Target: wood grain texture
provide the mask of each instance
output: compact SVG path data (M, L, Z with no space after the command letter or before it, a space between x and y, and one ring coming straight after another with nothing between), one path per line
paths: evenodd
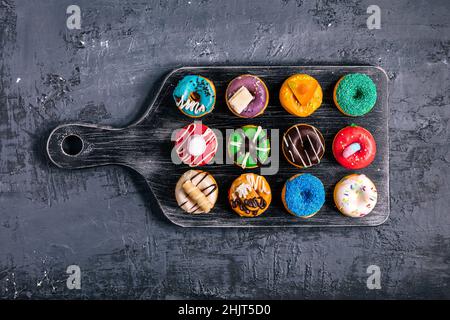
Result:
M137 171L145 178L165 216L174 223L181 226L235 227L279 227L283 226L298 227L331 226L375 226L384 223L390 214L389 197L389 176L387 74L380 68L368 66L287 66L253 67L237 66L233 67L185 67L174 70L167 76L145 114L137 121L124 128L102 127L90 124L68 124L57 127L50 135L46 149L50 158L59 167L72 169L111 164L117 164L127 166ZM227 193L232 181L244 171L233 164L215 164L202 167L215 177L219 185L219 199L211 214L201 215L188 215L178 207L173 193L176 182L189 166L173 164L170 157L173 144L171 137L173 131L194 121L178 111L173 101L172 92L178 81L187 74L200 74L213 81L217 90L216 110L201 119L209 127L220 130L225 138L225 129L237 128L245 124L256 124L268 129L280 129L280 139L285 130L294 124L301 123L311 124L318 128L325 138L326 152L320 165L305 169L298 169L290 165L279 153L280 169L276 175L266 176L272 188L273 200L270 208L261 216L249 219L242 218L233 213L228 204ZM366 217L357 219L341 216L335 207L332 196L334 185L343 177L352 172L342 167L335 161L331 151L331 144L334 136L340 129L353 123L361 125L372 133L377 143L377 153L375 161L368 167L355 172L367 174L374 182L378 191L378 202L374 210ZM283 184L290 176L302 172L314 174L323 181L326 191L326 202L319 213L307 220L291 216L284 210L280 196ZM262 78L268 86L270 94L269 106L264 114L254 119L242 119L235 116L228 110L224 100L226 85L235 77L246 72ZM378 98L374 109L365 116L355 118L345 116L337 110L332 99L333 86L341 76L355 72L366 73L377 84ZM279 104L278 93L282 82L293 73L307 73L317 78L324 92L324 99L321 107L311 117L301 118L289 115ZM61 142L69 135L77 135L84 141L84 148L78 156L70 156L62 152ZM245 171L259 173L258 169Z

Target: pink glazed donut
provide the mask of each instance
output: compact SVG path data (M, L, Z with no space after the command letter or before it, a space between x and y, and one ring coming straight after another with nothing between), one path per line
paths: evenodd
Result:
M218 147L217 137L213 130L199 122L194 122L177 131L175 143L175 150L181 161L191 167L202 166L211 162L215 155Z
M229 84L226 91L226 102L230 110L233 113L239 117L246 118L252 118L262 114L268 105L269 97L269 93L266 85L259 77L248 74L235 77Z

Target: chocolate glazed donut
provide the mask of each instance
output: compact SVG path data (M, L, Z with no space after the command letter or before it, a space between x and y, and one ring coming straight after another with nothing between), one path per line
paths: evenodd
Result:
M298 124L289 128L285 133L283 137L282 150L284 155L288 161L293 165L300 168L307 168L320 163L325 151L325 145L323 136L318 129L313 126L305 124Z

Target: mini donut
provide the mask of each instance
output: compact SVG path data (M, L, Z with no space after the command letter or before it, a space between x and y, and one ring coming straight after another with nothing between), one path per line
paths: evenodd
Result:
M371 164L375 157L376 153L376 143L372 135L369 131L362 127L354 125L350 125L340 130L336 135L333 141L332 148L333 154L338 163L348 169L361 169L366 167Z
M175 150L181 161L191 167L202 166L209 163L215 156L218 146L217 137L213 131L205 125L198 122L194 122L178 131L176 135L175 146Z
M225 96L226 98L226 102L231 112L237 116L243 118L252 118L262 114L268 105L269 98L269 94L266 84L258 77L250 74L246 74L237 77L232 80L227 87Z
M282 85L279 94L280 103L286 111L293 115L301 117L307 117L316 111L321 106L323 95L322 88L316 79L309 75L305 74L294 74L285 80Z
M309 174L298 174L293 176L288 180L286 182L282 190L282 202L288 212L295 216L303 218L309 218L316 214L322 207L325 201L325 191L322 182L316 176Z
M179 81L173 93L173 97L178 108L186 115L193 118L201 117L213 111L216 99L216 92L214 84L208 79L204 77L196 75L187 75Z
M348 74L340 78L334 88L333 97L335 104L340 111L346 115L351 116L361 116L371 111L375 104L377 99L377 92L376 85L369 76L359 73L354 73L352 74Z
M239 129L234 131L230 136L228 143L228 151L235 164L245 169L255 168L263 164L268 160L270 151L270 142L264 129L260 126L250 125L246 125Z
M334 201L339 211L343 214L350 217L364 217L372 211L377 202L377 191L375 186L369 178L363 174L351 174L340 180L336 185L334 191Z
M282 150L285 157L289 163L299 168L307 168L319 164L325 152L325 144L323 136L318 129L311 125L303 124L298 124L289 128L283 135Z
M218 196L218 186L212 175L206 172L198 170L188 170L179 179L175 188L175 194L176 200L180 208L181 208L186 212L190 214L194 214L209 213L216 203Z
M268 209L272 199L271 190L266 179L262 176L251 173L245 173L234 180L229 190L228 199L233 210L242 217L254 217L258 216Z

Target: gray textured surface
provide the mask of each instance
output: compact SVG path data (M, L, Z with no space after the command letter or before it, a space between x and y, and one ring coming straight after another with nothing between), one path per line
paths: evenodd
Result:
M1 0L0 8L0 298L338 298L450 298L449 131L450 105L449 63L450 57L450 10L448 1L395 1L377 1L382 11L382 29L369 31L366 24L368 1L227 1L226 5L218 1L160 1L146 4L134 1L77 1L83 13L82 31L68 31L65 26L65 9L72 1L19 1ZM50 165L43 152L45 137L56 124L77 120L120 126L128 123L142 112L162 76L177 65L216 64L299 64L367 63L382 66L390 76L390 97L391 217L387 223L377 228L298 230L179 229L151 211L143 182L134 174L117 166L66 172ZM82 270L82 290L67 290L65 269L69 264L79 264ZM366 289L366 267L372 264L380 265L382 273L382 290Z

